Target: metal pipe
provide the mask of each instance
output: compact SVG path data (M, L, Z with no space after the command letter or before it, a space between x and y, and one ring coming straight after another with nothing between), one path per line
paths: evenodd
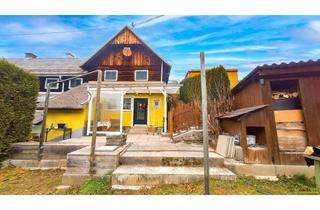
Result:
M92 136L90 154L90 160L89 158L90 165L89 172L90 176L93 176L94 172L94 168L95 164L94 165L95 159L95 150L96 144L97 126L97 121L99 116L100 110L100 99L101 87L102 75L102 71L100 70L98 70L97 86L96 95L95 112L93 118L93 125Z
M201 83L202 113L202 120L203 136L203 140L204 160L204 193L205 195L209 195L209 165L208 158L209 160L208 149L208 123L207 102L207 95L206 80L205 61L205 57L204 52L200 52L200 56L201 74Z

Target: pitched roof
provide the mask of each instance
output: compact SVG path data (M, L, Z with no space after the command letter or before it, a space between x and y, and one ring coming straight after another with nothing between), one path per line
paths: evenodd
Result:
M87 88L83 85L77 87L65 92L58 95L53 98L50 98L48 108L51 109L83 109L85 104L90 96L87 91Z
M89 62L96 58L115 38L123 32L123 31L128 30L144 45L148 48L157 56L166 64L169 66L169 73L172 65L167 61L154 50L148 45L132 30L127 26L126 26L122 29L114 36L108 41L100 48L87 60L80 66L84 69L87 69L89 65Z
M279 64L274 63L272 64L265 64L261 66L258 66L253 70L238 83L232 90L234 92L238 91L244 87L249 81L257 75L258 75L260 71L269 70L279 70L286 69L288 70L292 68L307 67L312 67L316 66L320 67L320 59L316 60L312 60L295 62L285 63L284 62Z
M80 74L84 72L80 67L80 66L83 62L84 61L79 59L73 58L36 58L32 59L22 58L16 58L12 59L7 59L9 62L14 64L21 68L22 68L33 73L42 74L61 74Z
M270 105L259 105L257 106L248 107L244 108L238 109L226 114L219 117L221 119L229 119L239 117L255 111L263 109L268 106Z

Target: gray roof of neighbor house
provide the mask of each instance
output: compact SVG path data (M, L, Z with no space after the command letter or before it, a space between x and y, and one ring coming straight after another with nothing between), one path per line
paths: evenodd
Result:
M7 59L9 62L14 64L21 68L22 68L29 71L33 73L36 73L42 75L47 75L54 74L65 75L72 74L72 75L76 74L80 74L84 72L84 70L80 68L80 64L81 66L83 62L84 61L76 58L32 58L34 59L26 58L16 58L12 59Z
M83 85L77 87L62 93L52 98L50 98L48 108L51 109L83 109L90 96L88 92L86 87Z

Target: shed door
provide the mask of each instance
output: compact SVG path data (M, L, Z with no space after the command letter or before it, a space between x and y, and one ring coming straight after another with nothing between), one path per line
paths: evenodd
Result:
M318 77L308 77L306 78L302 78L299 80L300 96L301 99L305 122L308 139L308 145L315 146L320 144L320 104L320 78Z

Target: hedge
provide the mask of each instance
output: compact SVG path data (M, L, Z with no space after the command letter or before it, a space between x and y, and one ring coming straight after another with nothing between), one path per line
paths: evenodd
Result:
M3 59L0 59L0 152L6 152L9 147L10 143L20 142L28 140L30 138L32 127L32 123L34 116L39 87L39 82L37 76L27 72Z
M219 66L214 68L206 70L206 75L207 91L208 99L217 99L221 96L225 96L226 93L229 92L230 88L230 82L227 75L225 68L223 66ZM188 103L194 100L200 100L201 98L201 81L200 75L189 78L187 78L181 81L183 85L180 89L180 99L186 103Z

